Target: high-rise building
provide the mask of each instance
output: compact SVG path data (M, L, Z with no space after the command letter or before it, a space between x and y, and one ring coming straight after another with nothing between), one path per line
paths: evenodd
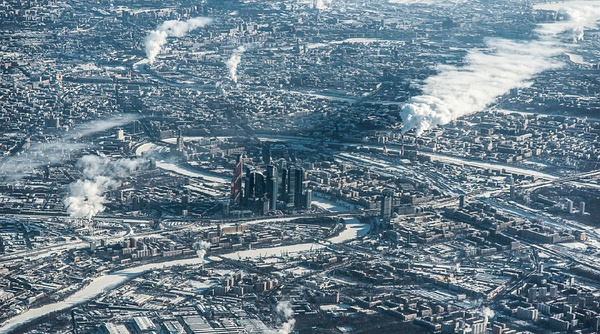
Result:
M271 162L271 154L270 143L266 142L262 144L262 157L263 163L268 164L272 163Z
M295 168L291 174L295 175L293 178L294 183L293 190L294 191L293 198L289 203L293 203L295 208L302 208L305 204L303 200L304 182L304 170L301 168ZM292 190L292 185L291 187L292 178L290 178L290 193Z
M308 189L304 191L303 199L304 197L304 208L309 209L311 208L312 202L312 190Z
M294 205L295 203L296 187L297 183L296 180L297 174L295 173L295 169L294 169L290 167L288 170L287 175L288 176L287 181L286 201L289 204Z
M265 178L263 174L257 171L248 171L247 177L245 197L250 198L262 198L266 191Z
M281 192L282 200L287 202L287 197L289 181L289 171L286 167L282 168L281 188Z
M244 158L242 154L238 159L238 163L234 170L231 185L231 197L233 205L237 205L241 204L243 195L242 183L243 179L243 162Z
M386 221L389 221L391 217L392 211L393 196L393 192L389 190L385 190L382 197L381 210L381 218Z
M511 200L514 200L516 198L515 187L514 181L514 177L511 174L510 181L510 196Z
M177 138L177 151L183 151L184 147L184 139L181 131L180 131Z
M275 210L277 201L278 193L278 177L277 168L273 165L268 165L266 175L266 189L267 197L269 200L269 206L271 210Z

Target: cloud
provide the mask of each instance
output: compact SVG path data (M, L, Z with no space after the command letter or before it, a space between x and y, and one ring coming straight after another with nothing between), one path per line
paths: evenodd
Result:
M204 17L198 17L196 18L192 18L186 21L171 20L163 22L162 24L158 26L156 30L151 31L144 39L146 55L151 64L153 63L163 47L167 42L167 37L184 37L189 32L195 29L203 27L211 23L213 19Z
M562 63L555 58L571 46L562 42L560 38L563 34L576 32L583 27L593 25L600 16L600 7L596 1L593 7L589 1L586 5L577 5L566 3L556 10L567 14L564 21L538 25L536 29L537 39L526 42L521 42L496 38L486 40L487 49L481 50L473 50L468 53L465 59L466 66L438 66L439 73L425 80L422 89L423 95L413 97L402 107L403 133L414 129L417 135L433 127L446 124L461 116L483 110L512 88L528 85L530 80L536 75L544 71L560 67Z

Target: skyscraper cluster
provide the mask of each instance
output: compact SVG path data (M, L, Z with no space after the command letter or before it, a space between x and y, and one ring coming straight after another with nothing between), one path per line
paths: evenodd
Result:
M233 206L248 209L259 214L263 214L278 209L310 209L312 198L312 191L305 186L305 170L301 167L292 165L287 167L283 165L278 168L276 165L270 163L271 160L268 148L263 148L263 159L267 164L264 170L249 167L244 165L244 155L240 156L238 163L234 170L231 185L231 202Z

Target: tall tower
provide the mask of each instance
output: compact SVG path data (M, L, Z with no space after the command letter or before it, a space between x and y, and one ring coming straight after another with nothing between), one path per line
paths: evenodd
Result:
M382 197L381 210L381 216L383 220L387 222L390 220L392 212L393 194L394 193L390 190L385 190Z
M510 198L511 200L515 200L516 196L515 188L514 177L512 174L510 177Z
M246 196L250 198L261 198L264 196L266 188L265 185L265 179L262 173L255 171L253 171L248 174L247 192Z
M233 172L232 180L231 185L231 197L233 205L237 205L241 204L243 193L242 189L243 171L243 165L244 157L242 153L239 158L236 167Z
M298 168L294 169L293 174L295 175L294 180L295 184L294 189L294 199L293 203L295 208L302 208L305 204L303 199L304 183L304 170L301 168Z
M266 189L267 197L269 200L269 206L271 210L275 210L277 201L278 191L278 177L277 168L273 165L267 165L266 182Z
M312 201L312 191L311 189L306 189L308 190L305 190L303 195L304 201L304 205L303 203L304 208L309 209L311 209Z
M288 204L295 205L295 199L297 183L296 180L297 175L294 168L290 167L288 170L287 175L287 184L286 201Z
M282 169L281 189L282 199L282 200L287 201L287 195L289 187L289 170L284 166Z
M270 143L265 142L262 146L262 157L263 163L268 164L266 165L271 164L271 154Z
M181 131L180 131L177 138L177 151L183 151L184 147L184 139Z

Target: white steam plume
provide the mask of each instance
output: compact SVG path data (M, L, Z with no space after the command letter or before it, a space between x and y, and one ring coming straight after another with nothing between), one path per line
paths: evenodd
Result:
M195 249L198 257L202 259L204 258L208 249L210 249L211 244L209 243L211 242L203 241L198 241L193 244L193 249Z
M89 155L81 158L76 165L82 172L84 178L70 184L68 190L68 195L63 201L69 215L73 218L85 218L90 219L105 209L104 203L107 201L104 195L107 191L115 189L119 184L118 180L122 179L130 175L134 171L140 168L147 161L140 159L124 159L112 160L108 158Z
M404 4L408 5L412 4L433 5L454 5L466 2L467 0L387 0L391 3Z
M292 332L296 322L294 318L293 319L294 312L289 301L282 301L277 304L275 311L281 318L283 322L282 326L275 332L278 334L288 334Z
M323 10L327 9L329 4L331 4L332 0L315 0L315 8L320 9L318 10Z
M576 3L563 3L562 6L569 6L563 12L570 13L565 21L538 25L536 32L539 39L527 42L519 42L496 38L487 40L487 50L470 51L465 58L466 65L462 67L454 66L438 66L440 73L425 80L423 88L423 95L413 97L402 107L403 133L414 129L417 135L433 127L446 124L459 117L482 110L512 88L526 85L532 77L546 70L559 67L561 63L554 58L565 51L570 46L560 41L561 34L574 32L578 27L593 26L600 17L600 6L597 1L593 7L591 2L581 1Z
M102 119L80 124L74 127L68 132L57 138L44 143L36 142L32 143L30 147L17 155L7 157L0 159L0 178L8 180L18 180L28 174L36 172L49 165L59 164L70 159L77 154L93 145L89 141L79 142L73 142L83 137L104 131L114 127L122 126L138 119L138 117L131 115Z
M276 306L274 313L275 317L270 317L281 321L282 323L279 327L275 328L271 328L267 326L263 321L257 320L249 321L244 323L247 331L252 333L275 334L287 334L292 333L293 329L295 325L295 319L293 318L294 312L289 301L280 301Z
M549 23L545 23L538 25L536 32L541 35L556 35L569 34L568 38L572 39L575 43L584 39L584 30L587 28L595 28L597 22L600 18L600 4L596 1L575 1L570 3L552 3L535 5L534 9L552 10L556 12L557 21Z
M158 26L156 30L151 31L144 39L145 48L147 57L150 63L154 62L156 57L160 52L162 47L167 43L167 37L184 37L189 32L195 29L203 27L212 22L212 18L200 17L192 18L186 21L171 20L163 22L162 24Z
M241 56L246 50L244 46L241 46L236 49L235 49L230 57L226 63L227 69L228 67L230 77L233 82L236 83L238 82L237 71L237 69L239 65L241 60Z
M488 323L490 319L494 318L495 314L493 310L492 310L487 307L484 307L481 309L481 313L484 318L484 328L486 328Z

